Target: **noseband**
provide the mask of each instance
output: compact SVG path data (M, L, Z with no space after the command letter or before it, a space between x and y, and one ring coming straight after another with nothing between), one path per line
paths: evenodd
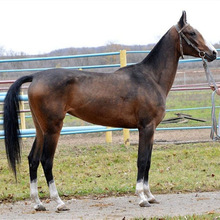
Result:
M182 37L186 42L187 44L192 47L198 52L199 56L199 58L200 56L203 60L205 56L205 52L200 50L200 49L187 38L186 35L184 35L182 31L188 26L190 25L188 24L186 24L181 30L178 25L179 24L175 25L175 29L176 29L179 35L180 41L180 50L181 56L184 60L183 48L182 41Z

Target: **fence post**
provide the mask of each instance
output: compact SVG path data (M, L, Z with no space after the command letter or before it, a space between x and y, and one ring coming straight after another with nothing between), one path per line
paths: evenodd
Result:
M106 143L112 143L112 131L107 131L106 134ZM110 127L107 127L108 130Z
M80 125L83 126L85 125L85 121L81 119L80 120ZM80 68L78 69L81 71L84 69Z
M26 129L25 113L26 112L20 112L20 120L21 128L22 130ZM20 109L20 111L24 111L25 110L24 105L24 101L20 101L19 103ZM23 95L25 93L21 92L20 91L20 95ZM22 138L25 139L27 138Z
M123 67L127 65L126 50L120 50L120 66ZM123 129L123 133L124 143L126 146L130 146L130 133L129 129Z

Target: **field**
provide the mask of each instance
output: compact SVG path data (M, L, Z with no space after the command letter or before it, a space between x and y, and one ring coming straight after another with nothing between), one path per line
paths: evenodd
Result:
M64 143L60 146L55 158L54 165L54 173L60 193L64 197L95 195L120 195L124 194L135 193L136 166L137 150L137 145L127 147L120 145L75 146L70 147ZM204 144L162 145L156 145L152 157L152 165L150 173L151 185L152 191L157 194L168 193L206 191L220 190L220 178L219 161L220 149L218 143L202 143ZM29 147L24 147L22 161L18 178L18 182L16 185L13 175L8 169L5 157L1 158L3 164L1 167L1 181L4 181L1 185L0 196L3 201L11 201L29 198L29 179L27 161L27 156L29 151ZM40 197L48 197L48 191L42 171L40 168L39 177ZM3 151L0 155L4 155Z
M93 135L88 135L84 136L79 135L77 139L73 141L71 136L65 136L61 137L60 144L57 150L54 166L54 174L59 193L69 206L72 207L72 211L77 208L78 212L83 208L83 204L87 201L90 207L105 213L110 209L117 210L113 204L117 204L117 197L119 201L123 198L128 201L123 205L127 207L131 200L133 210L140 214L143 210L138 212L137 198L131 197L135 194L136 172L137 145L133 144L129 147L119 144L101 144L95 145L93 142L89 145L89 140L98 139ZM181 203L191 204L192 199L196 199L196 203L201 202L202 206L212 198L208 195L200 195L196 197L197 193L212 191L220 191L220 177L219 162L220 150L219 143L215 142L205 142L207 143L175 144L155 144L152 159L152 165L150 173L150 184L152 192L156 194L162 204L152 207L147 213L157 209L164 209L164 198L159 196L160 194L171 193L171 197L179 194ZM18 182L16 185L13 175L8 169L6 160L4 154L4 150L1 151L1 174L0 195L2 205L15 201L29 198L29 179L27 161L27 157L32 140L28 139L24 141L22 161L19 171ZM39 188L40 196L49 208L48 216L53 215L54 205L48 198L48 189L41 167L38 173L39 179ZM24 214L30 217L32 205L27 199L26 208L21 208ZM208 205L210 213L207 217L219 216L219 211L215 210L213 205ZM175 200L175 205L177 216L181 209ZM191 193L192 198L187 202L189 198L188 193ZM119 134L114 134L116 140ZM74 203L79 201L79 207ZM43 214L32 213L38 216ZM13 210L17 212L16 205ZM101 134L99 139L104 139ZM168 204L172 204L171 199ZM204 213L204 208L200 213ZM72 147L69 143L73 143ZM93 202L88 202L92 199ZM174 207L171 211L174 212ZM114 198L116 195L116 202Z

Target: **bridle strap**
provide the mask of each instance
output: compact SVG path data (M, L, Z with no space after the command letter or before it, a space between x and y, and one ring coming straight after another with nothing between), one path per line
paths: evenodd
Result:
M218 90L218 86L216 84L212 74L208 67L208 66L205 60L205 52L200 50L197 46L190 41L183 33L183 30L190 24L186 24L181 30L178 25L179 24L175 25L175 29L176 29L179 35L180 41L180 52L183 59L184 59L183 49L182 42L182 37L186 42L187 44L195 49L198 53L201 58L202 58L204 70L205 70L207 80L210 87L214 89L213 93L212 94L212 112L211 117L212 115L212 121L211 132L210 136L212 140L220 140L220 114L219 117L219 121L218 119L219 125L217 125L217 122L215 114L215 102L214 97Z
M189 24L185 25L181 30L178 25L179 24L175 25L175 28L179 36L180 42L180 53L183 60L184 58L183 49L182 42L182 38L180 33L182 33L182 32L188 25Z
M184 60L183 48L182 43L182 37L186 42L187 44L195 49L198 53L201 58L204 58L205 56L205 52L200 50L200 49L187 38L185 34L183 34L183 30L188 26L190 25L188 24L184 25L184 26L181 30L178 25L179 24L175 25L175 29L176 29L179 35L180 41L180 50L181 56Z

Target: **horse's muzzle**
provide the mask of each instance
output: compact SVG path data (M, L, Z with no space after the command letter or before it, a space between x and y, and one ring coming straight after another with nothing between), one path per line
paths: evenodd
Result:
M213 61L214 60L217 58L217 52L218 51L214 50L213 49L212 54L205 53L205 59L209 62Z

